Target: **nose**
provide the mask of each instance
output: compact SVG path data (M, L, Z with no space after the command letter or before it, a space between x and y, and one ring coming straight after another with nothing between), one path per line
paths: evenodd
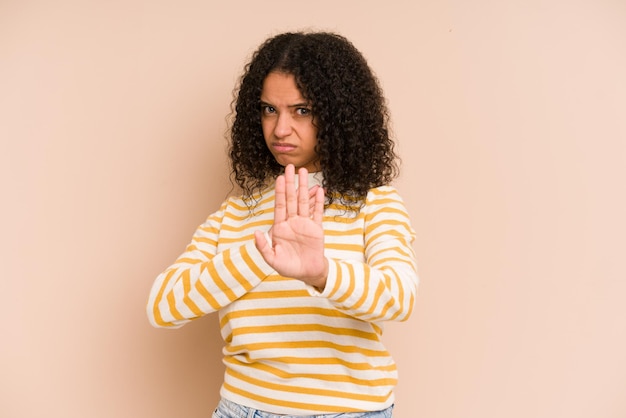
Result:
M279 114L276 120L276 124L274 128L274 135L278 138L283 138L289 136L292 132L292 121L290 116L287 112L283 112Z

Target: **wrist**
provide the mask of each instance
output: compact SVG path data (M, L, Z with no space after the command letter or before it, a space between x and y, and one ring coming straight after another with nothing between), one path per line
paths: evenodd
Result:
M312 285L317 291L321 293L324 291L327 280L329 269L329 264L328 260L325 256L323 259L324 261L324 265L322 275L313 281Z

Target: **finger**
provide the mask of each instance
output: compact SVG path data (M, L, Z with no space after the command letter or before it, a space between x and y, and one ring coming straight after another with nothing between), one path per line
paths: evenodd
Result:
M295 168L292 164L288 164L285 169L285 185L286 207L286 216L289 217L297 216L298 205L295 184Z
M322 186L317 185L315 185L310 188L309 189L308 193L309 195L309 199L312 200L315 198L316 193L317 189L321 187Z
M274 219L274 223L283 222L287 217L286 203L285 188L285 177L281 175L282 176L278 176L275 182L275 198Z
M308 180L308 171L304 168L300 168L298 172L298 184L299 182L298 190L298 213L300 216L309 217L310 213L309 199Z
M309 213L312 215L315 209L315 198L317 189L321 187L319 185L315 185L309 189L309 194L308 192L309 198Z
M316 190L315 201L313 215L313 219L315 223L321 224L323 220L323 216L325 199L325 194L324 189L320 187Z

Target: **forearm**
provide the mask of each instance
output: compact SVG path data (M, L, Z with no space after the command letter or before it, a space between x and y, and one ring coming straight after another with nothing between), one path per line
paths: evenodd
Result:
M216 255L210 259L201 261L185 254L173 265L158 276L152 287L147 307L147 316L154 327L179 327L192 320L218 310L242 296L274 271L267 265L251 241L239 247L234 247Z
M339 309L353 316L363 320L375 322L382 321L402 321L408 319L414 305L417 292L418 278L414 261L410 256L390 262L372 265L366 263L331 259L329 263L329 272L325 288L318 295L322 297L326 297Z

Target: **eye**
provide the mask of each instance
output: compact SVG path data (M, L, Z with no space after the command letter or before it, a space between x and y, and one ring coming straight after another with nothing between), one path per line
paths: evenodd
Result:
M296 114L300 116L307 116L311 114L311 109L307 108L297 108L296 110Z
M276 113L276 109L273 107L269 105L262 105L261 108L262 114L267 115L273 114Z

